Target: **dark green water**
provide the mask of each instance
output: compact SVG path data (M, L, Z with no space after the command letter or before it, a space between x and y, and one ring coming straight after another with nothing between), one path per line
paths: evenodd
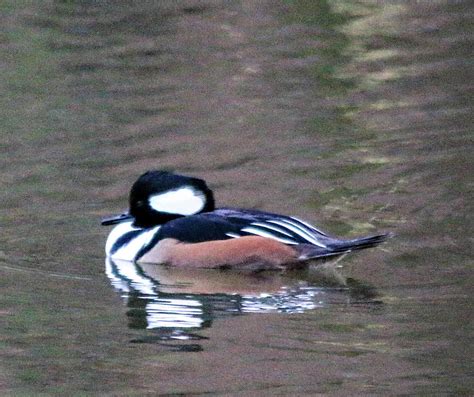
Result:
M0 180L2 188L0 195L0 394L16 396L267 395L472 395L472 277L473 149L472 116L472 5L467 1L243 1L195 0L170 2L90 1L4 1L0 2ZM108 229L99 227L100 217L125 209L129 185L145 170L155 168L173 170L206 178L221 205L257 208L299 216L338 236L349 237L385 230L397 235L384 246L344 257L335 280L307 274L267 275L259 278L209 272L166 274L158 268L106 267L103 251Z

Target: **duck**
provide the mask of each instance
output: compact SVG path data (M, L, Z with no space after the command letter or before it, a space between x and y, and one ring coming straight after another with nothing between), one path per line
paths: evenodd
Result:
M107 226L114 225L106 240L105 251L107 258L145 264L160 264L183 268L237 269L254 271L295 269L303 267L312 261L344 255L352 251L373 247L385 241L391 234L385 233L346 240L333 237L307 222L295 217L257 210L215 206L214 194L203 179L161 170L150 170L141 175L132 185L129 197L129 209L122 213L104 218L100 224Z

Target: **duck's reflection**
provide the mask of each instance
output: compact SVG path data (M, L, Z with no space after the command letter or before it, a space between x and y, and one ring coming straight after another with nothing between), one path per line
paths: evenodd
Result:
M129 307L128 314L130 328L153 329L157 339L197 339L202 338L193 332L209 327L216 318L247 313L265 313L276 312L297 313L334 304L350 302L355 295L364 300L373 298L374 294L373 289L361 288L354 290L347 286L347 281L338 274L330 278L326 275L303 273L284 273L268 272L257 274L246 274L226 271L183 269L179 269L158 265L137 264L132 262L112 260L108 258L106 262L106 273L115 289L119 291Z

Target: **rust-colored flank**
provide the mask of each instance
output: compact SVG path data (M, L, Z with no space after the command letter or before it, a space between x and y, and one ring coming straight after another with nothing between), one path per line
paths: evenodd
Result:
M157 263L168 264L172 266L202 268L224 268L228 267L252 270L281 269L297 262L298 253L291 247L271 239L258 236L247 236L234 239L220 240L197 243L183 243L173 239L165 239L161 241L138 261L144 263Z

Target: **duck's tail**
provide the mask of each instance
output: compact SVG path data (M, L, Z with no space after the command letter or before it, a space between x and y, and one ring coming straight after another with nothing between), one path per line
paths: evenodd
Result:
M348 240L328 239L325 247L316 246L311 244L301 244L295 247L299 253L298 259L302 261L319 258L338 255L352 251L373 247L385 241L394 235L390 233L385 234L382 234L354 239Z

